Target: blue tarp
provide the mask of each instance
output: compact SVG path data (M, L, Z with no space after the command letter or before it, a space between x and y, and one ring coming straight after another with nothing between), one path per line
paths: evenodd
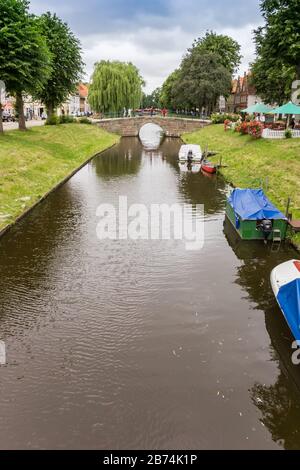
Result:
M283 312L287 322L296 340L299 341L300 339L300 278L299 278L281 287L278 294L277 298L281 308Z
M265 195L262 189L235 189L232 193L228 200L230 204L234 210L235 214L243 220L259 220L268 219L272 220L277 219L282 219L286 220L286 218L268 199Z

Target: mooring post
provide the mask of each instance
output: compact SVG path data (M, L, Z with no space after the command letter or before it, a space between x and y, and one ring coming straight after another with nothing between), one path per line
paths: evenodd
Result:
M291 198L289 197L287 202L286 215L287 219L289 216L289 212L291 200Z

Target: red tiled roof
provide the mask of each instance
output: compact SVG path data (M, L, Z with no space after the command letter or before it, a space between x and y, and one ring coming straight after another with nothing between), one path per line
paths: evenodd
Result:
M88 87L82 83L80 85L79 83L78 89L80 97L85 98L87 98L88 94Z

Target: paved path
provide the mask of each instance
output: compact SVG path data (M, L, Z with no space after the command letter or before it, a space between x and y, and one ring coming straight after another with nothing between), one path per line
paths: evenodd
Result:
M18 129L18 122L8 122L10 123L5 122L4 124L3 122L4 130L11 130ZM26 126L28 127L41 126L45 124L45 121L37 120L33 120L29 121L26 121Z

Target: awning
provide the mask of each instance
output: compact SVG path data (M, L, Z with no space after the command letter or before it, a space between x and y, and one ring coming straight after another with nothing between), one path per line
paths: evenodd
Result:
M253 114L255 113L266 114L271 112L271 108L267 106L263 103L258 103L244 110L241 110L241 113Z
M243 220L261 220L265 219L276 220L280 219L287 220L284 214L277 209L269 200L264 193L262 189L235 189L232 193L228 200L233 209L236 215Z
M268 113L272 114L276 114L294 115L300 115L300 106L293 104L295 103L290 102L289 103L274 109Z
M300 280L299 278L281 287L278 294L277 298L280 306L284 314L286 320L296 340L300 340Z

